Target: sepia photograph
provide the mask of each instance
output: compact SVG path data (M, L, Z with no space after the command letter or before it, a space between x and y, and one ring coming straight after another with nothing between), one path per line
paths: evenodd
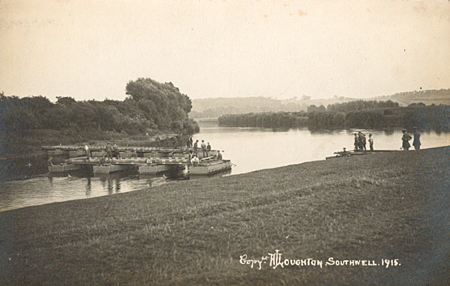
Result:
M4 0L0 0L0 239L0 285L261 285L389 285L450 286L450 0Z

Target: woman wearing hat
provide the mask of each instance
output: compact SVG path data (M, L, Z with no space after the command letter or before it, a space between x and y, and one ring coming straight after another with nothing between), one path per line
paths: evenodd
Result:
M403 150L408 151L410 147L409 141L413 138L407 133L405 129L403 129L402 132L403 132L402 141L402 146Z
M420 150L421 143L420 140L420 133L418 132L416 127L414 127L414 132L413 137L414 135L413 145L415 149L416 150Z

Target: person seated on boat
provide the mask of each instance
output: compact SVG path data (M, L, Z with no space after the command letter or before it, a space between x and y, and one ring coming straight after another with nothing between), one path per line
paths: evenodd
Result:
M103 166L106 164L106 157L105 159L106 155L104 154L103 154L99 161L100 165Z
M199 163L199 158L196 156L194 154L191 160L191 163L195 166L197 166Z
M194 154L192 149L190 149L189 152L189 161L191 161L192 157L193 159Z
M222 159L222 153L221 155L220 150L218 150L216 155L216 159L219 161L223 160Z
M347 151L345 147L344 147L342 152L341 155L341 156L346 157L347 155L347 157L351 156L351 153Z
M47 162L48 166L53 166L53 164L52 159L54 159L50 156Z

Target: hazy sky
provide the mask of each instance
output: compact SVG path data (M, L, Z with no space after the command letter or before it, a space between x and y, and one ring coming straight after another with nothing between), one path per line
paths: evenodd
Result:
M126 1L110 0L0 0L0 91L16 96L42 95L54 100L56 96L70 96L78 100L124 99L126 82L142 77L149 77L160 82L171 82L191 98L264 96L283 99L306 95L316 98L328 98L334 95L352 97L371 97L405 91L450 88L450 0L415 1L411 0L270 0L177 0Z

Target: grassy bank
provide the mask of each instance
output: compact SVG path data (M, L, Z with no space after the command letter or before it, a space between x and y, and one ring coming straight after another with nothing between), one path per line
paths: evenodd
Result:
M448 285L450 281L450 177L450 147L413 152L399 152L379 153L307 163L228 177L174 182L150 189L105 197L25 208L0 213L0 255L1 285L47 284L54 285L347 285ZM324 266L270 266L270 256L277 250L294 263L310 258L322 262ZM325 265L331 256L336 260L367 260L376 266ZM269 257L260 265L244 264L243 254L249 259L261 260L265 256ZM386 267L382 259L396 260L401 265Z

